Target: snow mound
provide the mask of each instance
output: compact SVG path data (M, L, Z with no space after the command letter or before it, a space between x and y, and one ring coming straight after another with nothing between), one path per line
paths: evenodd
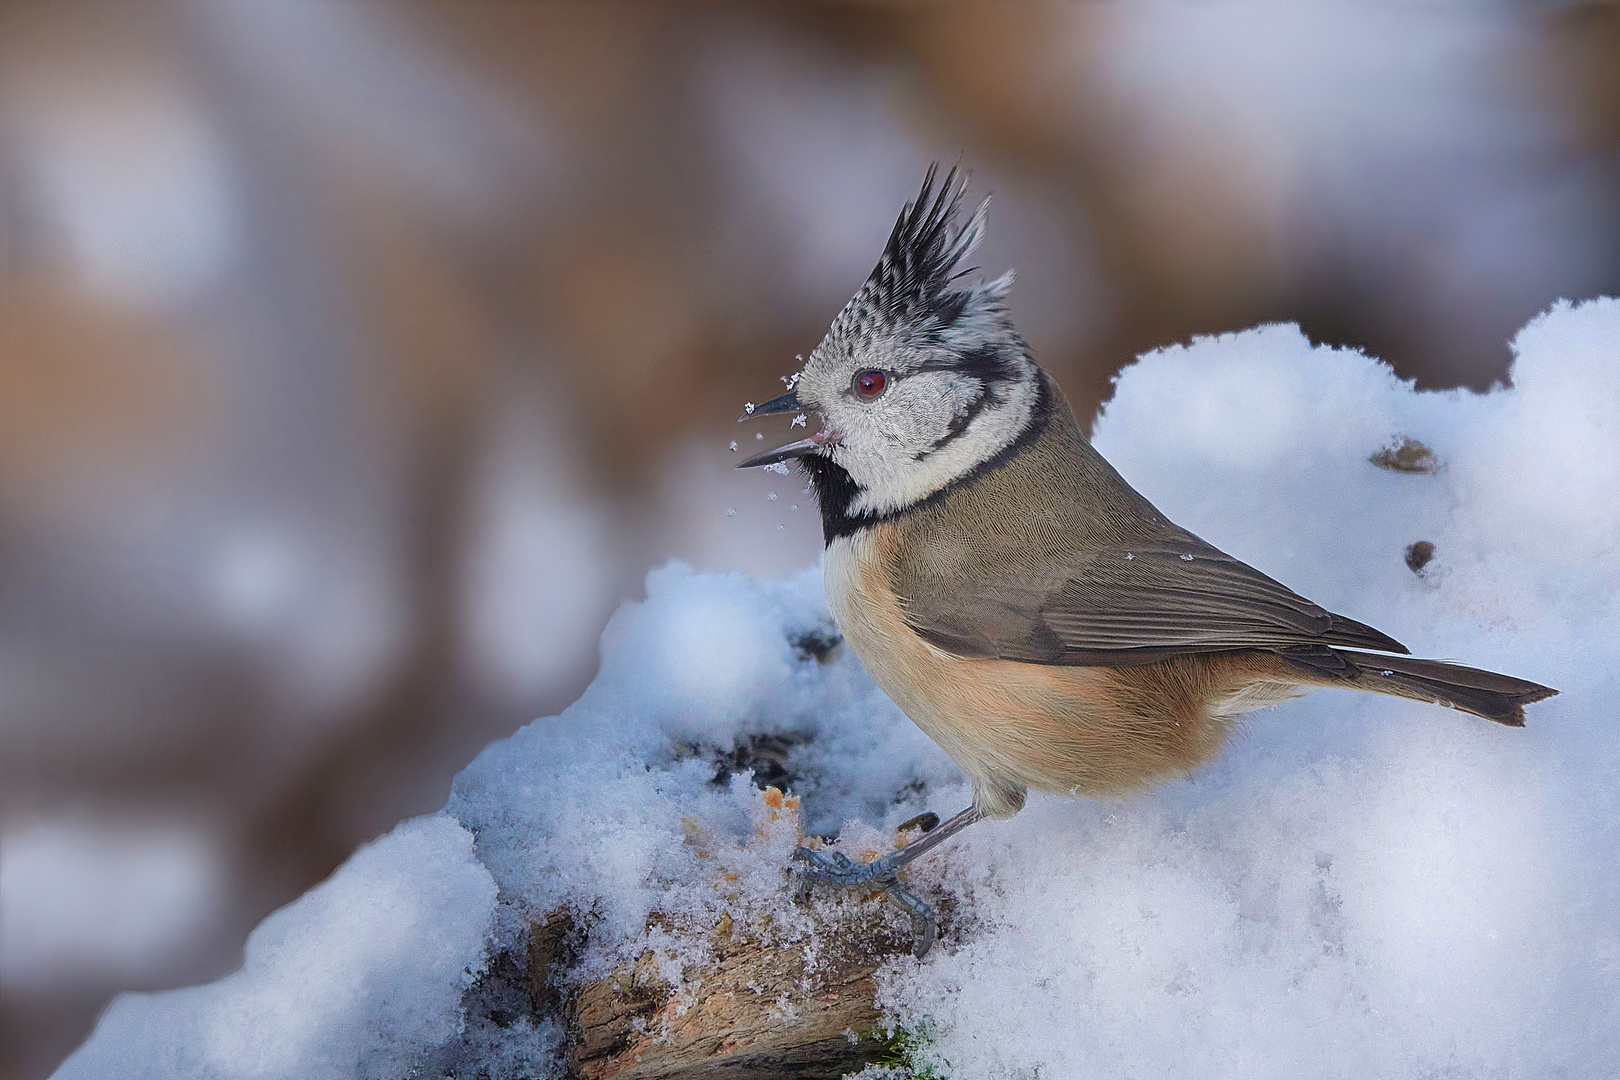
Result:
M1418 391L1360 352L1311 345L1293 326L1270 326L1149 353L1122 374L1096 429L1096 445L1170 517L1326 606L1390 632L1420 655L1451 656L1561 688L1519 731L1411 702L1329 691L1252 717L1223 759L1193 780L1108 805L1038 797L1013 821L976 825L910 874L917 891L953 906L951 930L925 961L897 957L880 974L883 1003L911 1062L870 1074L981 1077L1605 1076L1620 1055L1620 805L1615 710L1620 664L1620 301L1556 305L1517 336L1513 386L1482 394ZM403 824L255 932L243 971L208 987L121 998L59 1076L561 1075L560 1031L492 1006L529 926L563 916L585 931L567 977L581 982L647 957L681 995L704 977L706 930L726 918L815 958L856 898L789 904L782 875L800 820L757 787L769 781L803 796L803 828L855 847L886 845L884 830L923 808L949 815L969 797L956 768L878 692L834 632L816 570L774 582L672 568L649 575L646 601L620 610L604 635L601 674L577 704L490 747L459 776L445 814Z
M424 1052L461 1031L461 996L484 965L497 894L489 872L473 856L473 835L443 814L405 822L382 838L360 849L332 878L266 919L249 937L243 969L211 985L159 994L125 994L112 1003L93 1035L55 1074L64 1078L150 1077L301 1078L398 1077Z

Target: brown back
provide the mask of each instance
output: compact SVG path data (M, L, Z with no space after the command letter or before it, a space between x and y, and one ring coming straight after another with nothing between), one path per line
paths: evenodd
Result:
M1363 624L1332 614L1173 524L1131 487L1086 440L1070 406L1054 382L1042 372L1047 398L1042 425L1016 448L938 498L920 505L892 522L899 535L887 573L913 630L956 655L1076 665L1150 662L1167 656L1261 647L1341 645L1405 652L1399 643Z

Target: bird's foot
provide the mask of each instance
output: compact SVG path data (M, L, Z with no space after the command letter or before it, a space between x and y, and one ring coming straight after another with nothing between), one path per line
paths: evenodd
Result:
M897 872L892 859L886 856L869 863L857 863L841 852L828 853L801 846L794 850L791 860L802 865L795 869L801 880L815 884L828 884L844 888L884 888L897 881Z
M937 923L931 906L899 883L898 873L912 852L905 848L868 863L857 863L841 852L826 853L806 847L797 847L791 859L800 865L795 869L795 898L806 898L813 884L826 884L841 888L877 890L882 892L887 900L910 915L913 939L912 953L921 959L930 949L937 935ZM900 830L919 825L926 833L938 824L938 815L926 814L907 822Z
M898 879L898 868L889 855L869 863L856 863L840 852L828 854L800 846L793 853L792 859L801 865L795 869L796 897L804 898L813 884L826 884L841 888L880 890L886 899L907 913L911 920L913 956L921 958L931 949L937 934L937 922L931 906L902 885Z

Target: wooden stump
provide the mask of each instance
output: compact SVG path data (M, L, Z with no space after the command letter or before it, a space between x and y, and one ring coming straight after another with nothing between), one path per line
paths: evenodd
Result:
M724 924L717 932L715 965L695 974L697 994L682 1005L658 978L649 959L576 991L561 1003L569 1035L568 1063L571 1073L585 1080L680 1080L717 1075L738 1080L810 1080L839 1077L872 1061L885 1047L875 1000L874 973L887 957L907 952L911 943L904 928L885 923L880 902L874 899L871 917L852 924L834 948L823 947L814 969L807 968L803 949L796 945L770 946L735 935ZM561 940L560 933L550 928L537 928L536 942ZM531 961L531 973L548 970L544 956Z
M714 1076L747 1080L834 1080L875 1060L889 1044L876 1003L875 972L887 959L911 953L911 924L875 893L838 909L837 924L820 927L812 961L802 943L768 944L758 934L732 926L729 914L706 934L711 963L683 973L680 994L661 979L652 954L598 982L580 986L566 975L578 957L584 934L565 909L533 927L527 966L527 993L533 1016L560 1019L566 1031L569 1075L585 1080L675 1080ZM798 837L798 799L769 786L762 793L767 825L789 822ZM902 824L893 839L895 846L939 822L931 813ZM706 859L713 842L692 822L687 824L687 841ZM943 903L939 915L948 926L953 912ZM865 859L879 856L874 850L860 853Z

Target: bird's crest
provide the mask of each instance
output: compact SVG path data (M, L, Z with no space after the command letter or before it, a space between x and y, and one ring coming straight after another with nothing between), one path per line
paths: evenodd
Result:
M965 226L957 226L969 176L953 166L939 182L937 162L929 167L918 197L906 204L894 226L875 269L837 322L851 323L874 319L881 324L912 323L950 325L975 294L1001 297L1011 284L1011 276L977 289L952 289L952 283L972 270L961 266L984 238L989 198L984 199Z
M893 229L878 263L869 279L874 299L882 306L911 312L919 305L926 307L947 291L964 259L982 242L989 199L983 202L965 227L953 230L967 188L968 176L953 166L936 189L938 164L930 166L917 199L906 204Z

